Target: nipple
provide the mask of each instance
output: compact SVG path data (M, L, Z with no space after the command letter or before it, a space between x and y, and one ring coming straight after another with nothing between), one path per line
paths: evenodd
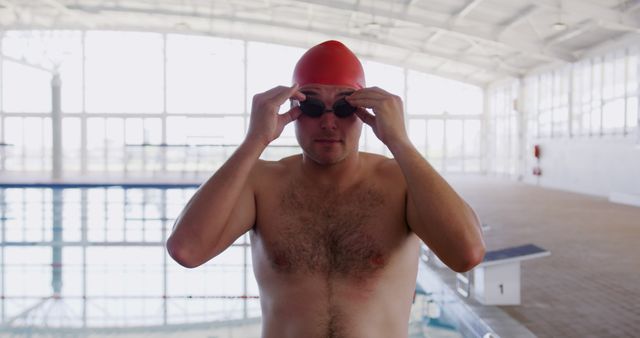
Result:
M373 266L378 267L382 266L385 264L385 260L382 254L375 254L370 260Z

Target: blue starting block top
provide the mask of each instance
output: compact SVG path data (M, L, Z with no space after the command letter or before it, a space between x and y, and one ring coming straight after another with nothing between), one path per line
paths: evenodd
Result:
M479 266L484 266L508 263L542 257L550 255L550 252L540 247L533 244L528 244L520 246L512 247L486 252L483 261Z

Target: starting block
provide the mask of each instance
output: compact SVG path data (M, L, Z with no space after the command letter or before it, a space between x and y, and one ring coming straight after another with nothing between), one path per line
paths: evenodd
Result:
M486 252L483 262L482 262L473 269L473 289L475 297L479 302L485 305L519 305L521 301L520 264L522 261L541 257L549 256L551 252L532 244L528 244L521 246Z

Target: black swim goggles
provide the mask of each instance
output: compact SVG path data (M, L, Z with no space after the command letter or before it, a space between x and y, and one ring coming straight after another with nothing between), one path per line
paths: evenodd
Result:
M331 110L327 110L324 102L318 99L314 98L308 98L302 102L295 100L293 101L293 105L299 105L302 113L310 117L316 118L321 116L325 111L330 111L334 113L337 117L342 118L346 118L350 116L355 112L357 108L351 105L347 102L345 98L340 99L334 103Z

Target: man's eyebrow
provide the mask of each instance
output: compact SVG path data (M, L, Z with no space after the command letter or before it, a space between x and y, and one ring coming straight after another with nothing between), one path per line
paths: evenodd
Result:
M354 93L356 91L354 90L347 90L349 91L344 91L339 93L338 95L340 96L344 95L347 96L345 95L350 95Z
M306 95L318 95L317 92L316 92L312 90L301 90L300 92Z

